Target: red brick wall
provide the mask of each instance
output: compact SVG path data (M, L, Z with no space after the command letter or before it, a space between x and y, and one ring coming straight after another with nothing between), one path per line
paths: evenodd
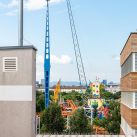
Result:
M137 52L137 33L134 33L130 35L126 44L125 45L125 46L122 51L121 54L120 60L121 66L123 64L130 54L132 52Z
M130 92L137 91L137 72L131 72L129 73L125 76L121 78L121 82L120 89L122 92L127 91L127 92L132 91Z
M135 128L137 128L137 109L131 109L125 105L121 103L121 116L127 121L130 126L130 127Z

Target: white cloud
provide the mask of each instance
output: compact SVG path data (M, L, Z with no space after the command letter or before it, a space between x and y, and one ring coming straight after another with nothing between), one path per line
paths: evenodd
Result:
M9 8L17 7L18 5L18 0L13 0L6 6Z
M17 15L18 10L16 9L11 11L10 11L6 13L4 14L8 16L13 16Z
M51 55L51 69L53 64L54 64L58 65L56 64L63 65L65 68L65 64L66 65L71 63L71 58L67 55L62 55L59 57L55 55ZM44 77L44 56L42 55L37 55L37 62L36 60L37 64L36 67L37 65L37 70L36 74L37 80L39 80ZM56 72L55 74L53 70L52 69L53 72L51 76L52 77L54 75L56 75Z
M60 57L54 56L56 55L51 55L51 63L56 64L70 64L71 62L71 58L67 55L63 55Z
M24 5L25 9L30 10L38 10L44 8L46 5L46 0L24 0ZM17 8L18 6L18 0L10 0L10 2L8 4L4 3L0 3L0 8ZM65 0L50 0L50 3L54 4L55 3L59 3Z
M121 60L120 59L120 56L114 55L113 54L112 58L117 61Z
M45 5L46 7L46 1L44 0L27 0L25 4L26 9L31 10L38 10L44 8ZM58 3L63 1L65 0L50 0L50 3Z
M68 55L61 55L61 57L59 57L55 55L51 55L51 64L59 64L63 65L70 64L72 60ZM42 55L38 55L37 58L37 64L43 64L44 62L44 56Z
M44 62L44 56L42 55L37 55L37 56L36 60L37 64L43 64Z
M18 6L18 0L12 0L8 3L0 3L0 8L13 8Z
M28 0L27 2L26 0L25 7L26 9L31 10L37 10L41 9L46 5L46 1L44 0Z

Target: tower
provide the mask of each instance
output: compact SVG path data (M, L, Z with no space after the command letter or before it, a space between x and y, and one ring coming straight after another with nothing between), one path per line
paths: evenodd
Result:
M48 4L49 0L47 0L47 4L46 19L46 30L45 45L45 49L44 64L44 71L45 85L45 107L48 107L49 105L49 90L50 76L50 46L49 31L49 2Z
M121 52L120 56L121 70L121 134L136 136L137 134L137 33L131 33L124 47Z

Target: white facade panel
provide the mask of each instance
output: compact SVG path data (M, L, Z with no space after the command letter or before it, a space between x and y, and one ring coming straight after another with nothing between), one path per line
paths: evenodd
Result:
M133 57L134 59L133 54L131 54L126 60L124 63L121 67L121 76L123 77L129 73L129 72L133 72L134 69L133 68L134 64L133 66Z
M32 101L32 86L24 85L26 86L12 86L8 85L10 86L0 86L0 101Z
M133 61L132 66L133 64L133 72L135 72L136 71L135 66L136 68L135 64L136 66L135 61L136 63L135 53L131 53L134 55L132 55Z
M122 116L121 119L121 127L125 134L126 135L135 136L135 129L132 129L128 124Z
M135 108L134 103L134 94L136 93L132 92L121 92L121 103L127 106L132 109L133 108Z
M134 103L136 110L137 108L137 92L135 92L135 105Z

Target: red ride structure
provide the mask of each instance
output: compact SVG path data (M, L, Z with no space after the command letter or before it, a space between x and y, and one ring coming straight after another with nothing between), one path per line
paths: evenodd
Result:
M68 100L65 102L60 104L62 116L65 117L71 116L78 108L74 103L72 100Z

